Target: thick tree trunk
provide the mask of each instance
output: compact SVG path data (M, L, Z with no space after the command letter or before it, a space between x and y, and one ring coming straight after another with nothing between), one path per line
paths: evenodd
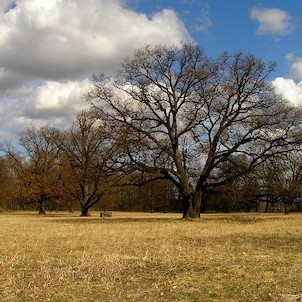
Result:
M191 195L184 198L183 199L183 219L200 218L201 200L202 200L201 195L202 197L201 193L194 193L196 194L191 194Z
M84 217L92 216L90 214L90 208L84 207L81 209L81 215L79 216Z

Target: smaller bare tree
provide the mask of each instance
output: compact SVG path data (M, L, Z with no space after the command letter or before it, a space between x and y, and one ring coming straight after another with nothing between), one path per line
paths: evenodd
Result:
M264 182L266 187L266 190L270 195L272 199L275 203L278 202L282 204L284 208L284 213L288 214L294 205L295 201L300 200L302 196L302 155L299 151L294 153L290 153L285 156L274 158L267 162L265 166L265 178Z
M18 183L17 189L15 190L16 198L20 199L25 203L38 203L39 206L38 211L39 214L45 214L45 205L51 200L59 198L61 193L60 187L61 175L59 167L57 163L59 151L57 147L52 143L52 139L55 129L45 128L38 129L34 128L29 128L20 134L19 139L19 149L17 151L8 144L4 147L4 150L10 163L10 167L14 173L15 178Z
M56 143L61 152L61 162L63 170L64 180L64 187L69 196L77 200L81 207L81 216L89 216L90 209L101 200L102 195L109 193L112 180L114 174L111 169L115 152L115 148L109 138L108 131L103 123L95 119L86 111L82 111L77 114L75 122L69 130L61 132L57 138Z

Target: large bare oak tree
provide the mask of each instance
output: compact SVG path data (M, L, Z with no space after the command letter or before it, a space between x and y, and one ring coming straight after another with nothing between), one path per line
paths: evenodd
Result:
M276 95L272 87L268 82L268 78L274 69L274 64L267 65L252 55L239 52L234 54L225 53L215 60L209 58L198 45L186 44L182 48L159 46L154 48L148 47L135 51L133 56L124 60L117 79L103 76L96 77L93 87L86 96L91 104L97 117L111 125L111 136L124 135L124 154L120 159L120 166L126 170L140 172L144 179L149 173L151 179L166 178L175 184L180 192L183 204L183 217L199 217L203 192L209 188L219 186L235 179L276 153L283 152L294 143L297 137L297 120L298 111L287 104ZM237 173L221 173L222 168L226 163L240 166L240 162L234 159L244 155L244 163Z

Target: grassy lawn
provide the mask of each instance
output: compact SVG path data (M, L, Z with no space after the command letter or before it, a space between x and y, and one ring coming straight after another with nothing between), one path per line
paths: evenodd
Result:
M142 301L224 301L266 301L283 302L302 301L302 214L248 214L206 215L198 221L183 221L178 214L158 214L114 213L112 218L100 219L95 211L90 218L78 218L78 214L58 213L51 213L45 216L39 216L34 213L19 213L0 213L1 238L0 243L0 301L103 301L107 302Z

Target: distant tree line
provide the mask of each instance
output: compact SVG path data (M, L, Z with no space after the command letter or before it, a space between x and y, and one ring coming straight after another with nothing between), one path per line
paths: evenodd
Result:
M224 53L217 59L209 58L198 45L186 44L181 48L161 46L136 50L131 57L125 58L116 77L95 76L92 81L92 87L83 97L90 107L76 115L73 123L68 130L47 127L27 129L20 133L18 147L3 141L1 145L3 155L0 160L0 207L4 209L28 209L38 206L39 213L43 214L47 210L66 209L70 210L81 209L81 216L87 216L92 208L133 211L181 211L184 218L198 218L201 212L214 211L269 211L283 208L286 213L293 209L301 210L302 187L301 132L301 108L295 107L277 95L268 80L274 69L274 64L268 65L251 55L239 52L232 54Z

